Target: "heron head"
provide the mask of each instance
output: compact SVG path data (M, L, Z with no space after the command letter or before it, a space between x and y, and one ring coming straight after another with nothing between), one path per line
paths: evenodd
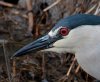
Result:
M78 26L85 25L95 25L100 24L100 22L100 17L94 15L78 14L76 15L75 15L65 18L61 20L53 27L49 33L33 42L25 46L16 52L13 56L16 57L24 55L32 51L34 52L41 51L52 51L60 53L63 52L67 51L71 51L72 50L72 46L71 48L68 49L70 50L66 50L66 46L70 47L67 45L66 44L67 41L71 42L70 41L74 39L70 39L66 38L68 37L70 38L72 33L71 32L72 30L77 28ZM98 21L93 19L95 19L99 19Z

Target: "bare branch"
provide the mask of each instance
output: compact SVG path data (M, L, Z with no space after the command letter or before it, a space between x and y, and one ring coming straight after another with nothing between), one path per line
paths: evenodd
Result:
M88 10L85 14L89 14L90 13L95 9L97 5L94 5L93 7Z
M1 1L0 0L0 5L10 7L14 7L14 5L13 4Z
M53 7L58 4L61 0L58 0L52 4L43 10L43 12L45 12Z
M98 5L98 6L94 14L94 15L98 15L98 14L100 11L100 1Z

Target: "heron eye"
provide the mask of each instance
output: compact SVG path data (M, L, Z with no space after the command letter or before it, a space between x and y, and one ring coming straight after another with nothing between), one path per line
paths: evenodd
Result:
M67 28L61 28L60 31L60 35L64 36L68 35L69 31L69 29Z

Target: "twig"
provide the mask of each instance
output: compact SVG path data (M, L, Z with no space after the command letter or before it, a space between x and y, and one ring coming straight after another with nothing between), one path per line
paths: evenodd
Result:
M67 75L68 77L70 73L72 68L73 67L76 60L76 58L74 58L72 63L67 73Z
M13 4L1 1L0 0L0 5L10 7L14 7L14 5Z
M68 75L69 76L72 69L75 63L76 59L77 58L74 58L72 63L69 68L68 72L65 74L67 75L65 75L60 79L57 81L59 82L62 81L60 82L65 82L66 79L68 79Z
M16 7L17 9L17 6L13 5L13 4L1 1L0 0L0 5L9 7L13 7L11 8ZM24 15L20 14L20 12L16 10L17 11L12 12L13 14L22 16L23 17L27 19L28 18L26 14L22 14Z
M43 10L43 12L45 12L53 7L58 4L61 0L58 0L52 4Z
M9 82L13 82L11 80L10 67L10 63L8 58L8 54L7 56L5 46L5 40L3 43L3 49L5 58L7 70L9 81Z
M66 75L67 78L69 76L72 69L75 63L76 59L77 58L74 58L72 64L71 64L69 69ZM61 82L65 82L66 78L63 78L65 79Z
M80 66L79 64L75 71L75 75L76 74L79 72Z
M26 0L27 7L28 13L28 20L29 26L28 27L28 31L31 32L33 28L33 13L31 12L32 10L32 0Z
M90 13L95 9L97 5L94 5L93 7L88 10L85 14L89 14Z
M42 73L42 79L45 79L46 75L45 74L45 55L43 53L42 58L42 71L43 75Z
M16 25L18 25L18 23L15 19L14 21L11 16L8 16L6 17Z
M12 14L19 15L24 18L28 19L28 16L26 14L22 14L18 11L17 10L15 11L11 11Z
M100 1L98 5L98 6L94 14L94 15L98 15L98 14L100 11Z
M16 70L16 61L17 60L13 59L13 82L15 82Z

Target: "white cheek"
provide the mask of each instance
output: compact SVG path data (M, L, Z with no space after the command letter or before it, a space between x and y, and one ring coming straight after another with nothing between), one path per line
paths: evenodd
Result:
M63 44L64 46L66 41L63 39L60 40L56 41L53 45L53 46L58 47L64 47Z
M69 36L68 38L69 35L65 36L64 35L63 39L61 39L57 41L53 44L53 46L62 48L66 48L68 45L67 41L68 42L72 42L70 41L69 40ZM71 44L70 43L70 45L71 45Z
M66 53L66 49L64 48L58 48L55 47L47 49L43 50L40 51L44 52L48 52L47 51L59 53Z

